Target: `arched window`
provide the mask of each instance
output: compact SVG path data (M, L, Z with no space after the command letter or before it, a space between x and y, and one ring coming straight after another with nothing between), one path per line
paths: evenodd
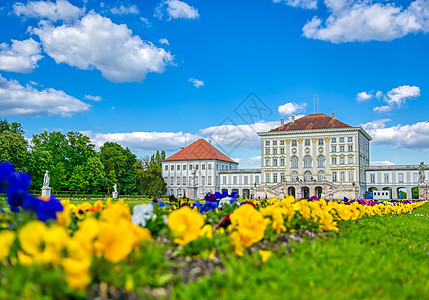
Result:
M310 171L306 171L305 173L304 171L304 181L311 181L312 179L312 173Z
M321 170L319 171L318 172L318 181L324 181L325 177L325 172Z
M291 180L294 181L298 181L298 172L296 171L292 171L291 174Z
M304 167L308 168L311 167L312 167L312 160L310 156L305 156L304 159Z
M291 167L294 168L298 168L298 158L296 156L292 156L291 159Z
M318 167L325 167L325 159L324 155L319 155L317 160L318 162Z

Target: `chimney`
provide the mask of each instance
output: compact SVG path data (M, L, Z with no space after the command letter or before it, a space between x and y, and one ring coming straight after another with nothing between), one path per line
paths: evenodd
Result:
M212 144L212 140L209 140L209 144L211 145Z
M180 147L179 150L180 151L184 149L184 147Z
M280 119L281 125L282 128L284 125L284 119Z
M335 119L335 113L332 113L332 119Z
M295 115L292 115L291 118L291 122L294 123L295 121Z

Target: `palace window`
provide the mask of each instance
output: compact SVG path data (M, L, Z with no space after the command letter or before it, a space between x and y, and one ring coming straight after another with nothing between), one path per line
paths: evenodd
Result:
M306 139L305 142L305 146L310 146L310 139Z
M280 159L280 164L281 166L285 166L285 159Z
M193 180L192 177L189 177L189 185L192 185L193 184Z
M344 157L340 157L340 164L343 165L345 164L345 158Z
M348 137L348 142L352 142L353 140L353 138L352 137Z
M344 142L344 137L340 137L339 140L340 144L342 142Z
M179 172L180 168L180 165L177 165L176 167L176 171L177 169Z
M183 185L186 185L186 177L184 175L183 179L182 183L183 181Z
M293 145L291 146L297 146L297 140L292 140L291 144Z
M317 180L320 181L324 181L325 176L325 172L323 171L318 171L318 176Z
M280 143L280 145L284 145L284 140L281 140Z
M325 167L325 157L323 155L319 155L317 161L318 159L318 167Z
M312 160L310 156L305 156L304 159L304 167L308 168L312 167Z
M352 157L348 157L348 164L353 164L354 162L354 158Z
M174 177L171 177L170 180L170 184L173 185L174 185Z
M345 150L345 148L342 144L340 147L340 152L344 152Z
M265 166L270 166L270 161L271 160L267 159L265 161Z
M259 184L259 176L255 176L255 183L258 184Z
M212 183L212 177L210 176L208 176L208 185L211 185Z
M375 183L375 175L376 174L372 173L370 175L370 183Z
M332 146L332 152L336 152L336 146Z
M165 171L168 171L168 165L165 165Z
M248 176L244 176L244 184L246 184L247 186L248 182Z
M332 138L332 143L336 143L336 138Z
M349 177L348 176L349 181L354 181L354 179L353 176L354 178L353 174L354 176L353 171L349 171L348 175Z
M237 183L237 176L233 176L233 184L236 185Z
M205 164L202 164L202 170L205 170Z
M351 152L353 151L353 146L351 145L348 146L348 151Z
M273 141L273 146L276 146L277 145L277 141Z
M208 170L211 170L212 168L212 164L208 164Z
M284 148L280 148L280 154L284 154L285 153Z
M273 176L273 183L277 183L277 173L274 173Z
M182 171L183 169L185 172L186 168L186 165L183 165L182 167Z
M286 181L285 180L285 173L280 173L281 181L282 182Z
M398 175L398 179L399 183L403 183L404 181L404 174L403 173L399 173Z
M291 180L294 181L298 181L298 172L297 171L293 171L291 174Z
M270 183L270 173L266 173L266 183Z
M337 182L337 172L333 172L332 175L332 180L333 182Z
M171 169L173 172L174 168L174 165L171 165Z
M273 159L273 166L277 166L277 159Z
M390 174L386 173L384 175L384 183L389 183L389 175Z
M291 159L291 168L298 168L298 158L296 156L292 156Z
M201 181L202 185L204 185L206 184L206 177L204 176L202 176L202 183Z
M195 166L196 171L197 170L199 169L199 165L197 163Z
M310 171L306 171L304 174L304 181L311 181L312 179L312 173Z
M332 165L336 165L337 163L336 157L333 157L332 160Z
M270 145L270 141L265 141L265 145L268 146Z
M277 148L274 148L273 151L273 155L277 155Z
M223 176L223 184L226 185L227 183L227 177L225 176Z
M318 144L319 146L324 144L323 139L318 139Z
M413 182L417 183L418 181L419 176L418 173L413 173Z
M265 154L268 155L270 155L270 149L268 148L265 149Z
M345 171L341 171L340 174L340 181L343 182L345 181Z

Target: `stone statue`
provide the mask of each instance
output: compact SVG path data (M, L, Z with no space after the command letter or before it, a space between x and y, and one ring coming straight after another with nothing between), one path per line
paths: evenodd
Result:
M114 193L118 193L117 188L117 184L115 183L113 187L114 191Z
M43 186L41 187L45 188L49 187L50 179L48 173L48 172L47 170L44 176Z
M424 169L425 167L424 162L421 162L419 166L419 179L418 181L419 185L424 185L426 180L425 177L424 173Z

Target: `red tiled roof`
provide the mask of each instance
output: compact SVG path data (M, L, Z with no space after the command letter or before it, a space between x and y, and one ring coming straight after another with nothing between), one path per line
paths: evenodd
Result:
M341 128L352 127L348 125L323 113L318 114L310 114L298 119L294 122L290 122L274 129L270 130L270 132L277 131L284 131L301 130L318 129Z
M204 139L199 139L190 145L175 154L164 160L165 161L172 161L193 160L219 160L233 163L237 163L228 157L218 150Z

